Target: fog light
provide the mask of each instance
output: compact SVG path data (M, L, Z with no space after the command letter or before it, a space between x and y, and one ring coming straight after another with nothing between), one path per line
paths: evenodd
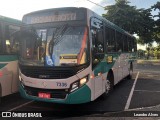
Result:
M74 90L78 89L78 82L74 82L76 83L73 83L71 88L71 92L76 91Z

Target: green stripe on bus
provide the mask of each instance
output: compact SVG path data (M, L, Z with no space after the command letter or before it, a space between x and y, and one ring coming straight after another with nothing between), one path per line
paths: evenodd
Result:
M107 54L109 55L105 55L104 59L99 63L98 64L94 69L93 72L94 70L94 75L97 76L98 76L98 73L105 73L109 71L113 66L120 55L121 54ZM107 56L112 56L113 58L113 62L111 63L107 63Z
M0 62L6 62L18 60L18 59L17 55L0 55Z
M8 64L0 64L0 69L7 65Z
M83 86L77 90L72 93L69 94L67 98L69 100L69 104L77 104L89 102L91 101L91 92L90 88L86 85Z
M77 90L71 93L67 96L67 99L45 99L36 97L30 96L26 94L24 89L22 87L20 83L19 85L19 91L22 97L28 99L40 101L49 102L57 103L70 104L79 104L89 102L91 101L91 92L90 88L86 85L83 86Z
M111 68L112 70L113 65L114 67L115 61L116 63L121 55L122 54L128 54L128 58L127 58L129 63L135 61L136 57L136 53L112 53L114 54L106 54L103 60L100 62L98 64L94 69L93 72L94 70L94 75L97 76L98 76L98 73L105 73L109 71ZM107 56L112 56L113 58L113 62L111 63L107 63Z

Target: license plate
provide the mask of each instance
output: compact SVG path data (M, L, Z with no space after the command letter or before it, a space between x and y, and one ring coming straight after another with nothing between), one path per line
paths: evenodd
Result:
M39 98L51 98L51 94L49 93L45 93L39 92L38 95Z

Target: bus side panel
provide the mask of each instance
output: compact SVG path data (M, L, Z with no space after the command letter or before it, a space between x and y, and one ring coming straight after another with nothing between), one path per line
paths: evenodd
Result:
M124 64L125 55L124 54L120 54L119 58L118 59L118 65L119 63L118 68L118 82L123 79L124 76L123 75L124 70L123 72Z
M129 70L130 64L128 60L129 60L129 53L126 53L125 55L124 53L125 57L123 61L123 78L124 78L129 75Z
M12 78L11 89L12 87L11 92L14 93L18 91L18 80L19 82L18 78L19 80L18 75L18 61L13 61L9 63L6 67L7 70L12 72Z
M102 76L96 76L94 80L95 88L95 92L94 90L95 94L95 98L99 97L102 93Z
M3 75L0 79L2 90L2 96L5 96L11 94L11 90L12 76L12 72L8 72L8 73Z
M0 81L2 89L2 96L5 96L18 91L18 78L17 65L18 61L17 60L17 56L15 55L1 55L0 58Z
M108 68L111 69L113 71L114 81L114 85L118 83L119 79L118 73L119 67L119 55L117 54L108 54L108 56L113 56L113 63L109 63L109 65L112 64L114 64Z
M115 83L113 84L117 84L119 82L128 75L129 75L129 69L130 65L129 60L129 54L127 53L122 53L124 54L119 54L116 60L115 59L115 63L112 69L113 69L114 75L114 79Z

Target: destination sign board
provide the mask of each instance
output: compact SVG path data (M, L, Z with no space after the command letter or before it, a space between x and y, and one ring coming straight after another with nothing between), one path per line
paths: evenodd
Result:
M59 12L55 11L44 11L46 12L37 13L29 14L25 16L24 15L23 22L29 24L44 23L51 22L66 21L81 20L84 18L84 15L81 13L74 11L57 11Z
M76 20L76 13L69 13L65 14L56 15L46 16L39 16L35 17L37 16L31 18L31 24L38 23L50 22L59 21L63 21Z

